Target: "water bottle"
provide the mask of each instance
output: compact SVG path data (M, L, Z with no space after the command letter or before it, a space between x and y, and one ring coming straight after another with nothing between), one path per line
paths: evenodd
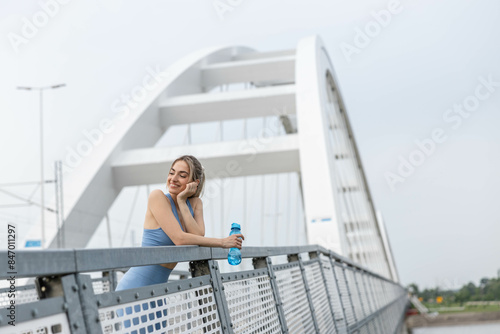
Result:
M230 265L237 265L241 263L241 253L240 249L236 248L230 248L228 255L228 261ZM237 234L241 234L240 225L234 222L231 226L231 231L229 235Z

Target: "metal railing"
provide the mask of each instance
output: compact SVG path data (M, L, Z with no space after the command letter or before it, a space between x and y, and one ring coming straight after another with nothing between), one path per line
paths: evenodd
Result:
M14 287L15 296L0 310L0 332L5 333L257 333L373 333L384 334L400 332L408 300L407 293L403 287L360 266L347 259L317 245L295 247L246 247L242 249L242 258L252 259L254 270L225 273L220 272L218 260L227 260L227 250L194 246L74 250L16 251L14 279L25 277L36 277L37 301L29 300L24 303L15 301L26 288ZM98 284L108 281L108 287L114 287L112 275L93 280L85 273L169 262L189 262L192 278L116 292L107 290ZM7 268L7 252L0 252L0 279L13 279ZM279 261L285 254L288 261Z

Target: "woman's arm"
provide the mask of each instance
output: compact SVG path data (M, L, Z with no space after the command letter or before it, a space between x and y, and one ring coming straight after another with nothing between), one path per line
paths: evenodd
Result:
M203 204L200 198L197 197L189 199L191 203L194 213L194 217L193 217L185 200L181 198L178 202L179 207L179 211L182 217L186 227L186 232L194 234L201 236L205 236L205 228L203 216Z
M209 238L191 233L187 233L182 230L172 212L171 206L168 200L161 190L155 190L150 195L148 201L148 209L164 232L168 235L175 245L196 245L208 247L215 247L230 248L232 247L241 248L242 243L243 235L239 234L235 234L222 239L218 238Z

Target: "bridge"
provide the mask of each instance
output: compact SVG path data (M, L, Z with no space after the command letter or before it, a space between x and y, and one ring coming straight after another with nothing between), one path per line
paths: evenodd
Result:
M25 238L32 239L43 233L42 250L34 252L16 251L16 281L37 277L34 285L16 286L16 327L9 327L9 287L0 292L1 312L0 329L18 333L297 333L399 333L408 299L400 283L381 214L376 211L332 63L320 38L314 36L302 39L295 49L261 53L248 47L224 47L198 51L180 60L165 71L149 71L141 86L134 87L129 102L118 109L117 119L108 124L103 140L87 158L65 162L65 168L71 167L64 180L64 213L61 226L55 223L39 224ZM226 265L227 250L196 247L180 247L85 249L120 194L127 189L163 183L172 161L182 154L195 155L207 170L206 194L203 198L206 208L207 236L227 235L227 195L242 199L240 225L252 247L243 247L244 262L236 269ZM127 291L114 292L117 271L136 266L180 261L180 267L189 265L191 273L164 284ZM179 127L183 129L184 142L171 144L164 138ZM249 203L255 204L255 196L249 195L248 180L261 193L262 203L252 210ZM216 140L195 140L194 136L210 128L217 133ZM267 219L264 196L277 208L273 218ZM275 188L271 191L264 181L256 182L255 177L273 177ZM0 278L9 279L13 275L2 262ZM260 123L260 131L251 135L250 124ZM230 139L223 138L228 128L234 134ZM3 252L1 261L6 261L8 253ZM249 231L258 237L248 238Z

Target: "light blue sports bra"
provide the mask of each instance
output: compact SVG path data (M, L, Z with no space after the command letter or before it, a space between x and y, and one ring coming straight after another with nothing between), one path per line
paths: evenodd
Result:
M144 229L143 233L142 244L143 247L158 246L168 246L175 245L168 235L163 231L161 227L155 229ZM172 209L172 211L180 226L182 230L183 230L175 204L174 200L169 193L166 193L166 197L169 199ZM187 199L186 202L189 209L194 218L194 212L191 206L189 199Z

